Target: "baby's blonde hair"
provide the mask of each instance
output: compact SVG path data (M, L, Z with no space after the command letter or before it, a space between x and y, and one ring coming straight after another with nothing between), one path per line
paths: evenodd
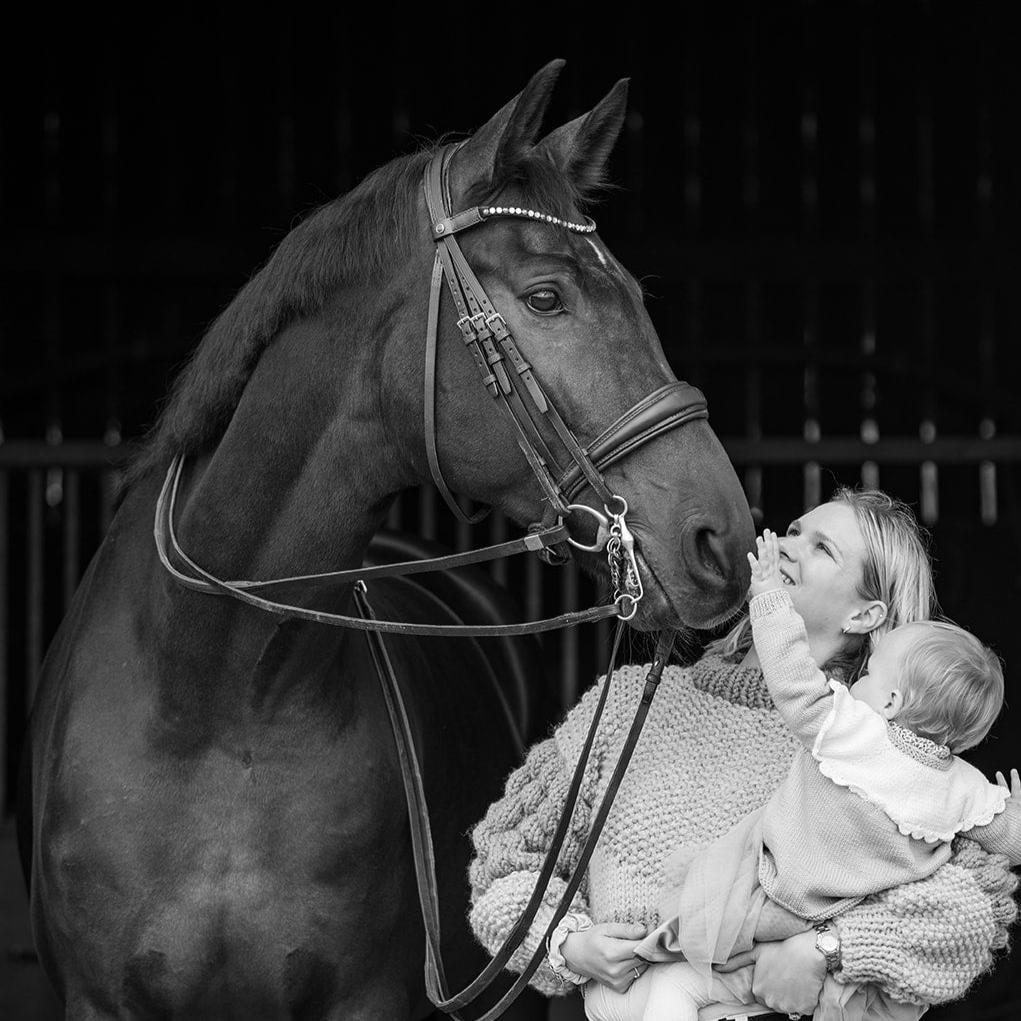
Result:
M926 533L907 504L881 491L843 487L835 492L830 501L846 503L853 510L865 547L865 557L858 595L866 601L881 600L887 607L887 617L866 636L849 636L843 649L822 667L826 673L850 684L860 675L866 661L882 635L898 625L930 618L936 612L936 600ZM746 613L725 637L712 644L709 649L724 655L744 654L751 645L751 630Z
M911 630L920 632L902 653L897 681L903 702L894 719L897 723L957 753L975 746L985 738L1002 708L1004 696L1004 680L1000 658L972 634L948 621L925 621L911 623Z

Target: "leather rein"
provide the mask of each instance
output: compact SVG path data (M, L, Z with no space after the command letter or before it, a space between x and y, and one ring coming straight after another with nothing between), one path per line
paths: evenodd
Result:
M485 515L466 515L444 479L437 452L435 406L436 362L441 291L444 279L457 312L457 325L488 393L514 421L519 445L544 494L545 516L518 539L462 553L420 560L258 581L222 579L201 566L184 551L175 533L175 509L185 461L179 454L170 464L155 507L154 540L162 565L180 585L201 593L227 596L268 613L365 632L393 731L408 809L418 890L426 936L425 988L434 1006L456 1018L490 986L525 939L544 900L574 814L590 752L610 689L625 623L633 617L644 592L627 521L628 503L609 489L602 472L650 440L689 421L708 417L704 394L686 382L672 381L639 400L587 446L582 446L545 393L462 252L455 235L496 218L519 218L586 235L597 229L591 218L580 224L522 207L481 206L450 215L449 161L459 146L446 146L431 157L423 181L436 252L431 279L426 333L424 387L424 432L427 457L434 483L455 516L469 524ZM618 618L603 687L553 838L525 911L482 973L458 993L449 993L441 959L440 915L433 846L423 779L405 702L383 637L385 633L431 636L497 637L544 632L613 616ZM613 591L611 603L540 620L506 625L435 625L376 619L368 599L368 581L460 567L532 551L552 563L562 563L564 543L589 552L606 552ZM518 996L545 957L545 943L570 906L580 884L633 751L673 645L673 631L662 632L634 718L575 867L548 924L545 937L505 994L475 1021L495 1021ZM317 610L271 598L275 589L352 585L356 616ZM578 513L595 520L596 541L587 545L573 539L564 520ZM588 486L603 505L603 511L573 500Z

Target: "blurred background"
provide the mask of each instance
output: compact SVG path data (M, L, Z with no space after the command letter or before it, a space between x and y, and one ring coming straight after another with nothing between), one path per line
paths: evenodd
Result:
M878 486L911 503L931 531L943 611L993 645L1007 662L1007 709L972 761L987 772L1016 765L1021 634L1014 618L1021 586L1021 416L1016 287L1021 219L1015 38L996 6L904 2L679 4L664 18L630 4L625 19L599 25L588 5L546 5L494 19L446 7L412 22L395 9L356 22L348 12L277 14L271 22L208 7L134 25L94 11L90 20L40 19L8 34L0 100L0 788L2 803L0 1014L24 1018L56 1016L31 952L10 821L21 736L44 650L110 520L120 467L157 415L169 382L221 308L296 221L385 161L446 133L477 128L545 62L558 55L568 61L548 117L551 127L590 108L620 76L631 78L630 114L611 164L616 189L595 211L602 238L649 291L648 306L674 371L708 393L712 423L738 468L759 523L778 528L843 484ZM595 593L571 566L555 571L536 562L494 568L532 615L591 605ZM589 628L544 638L547 673L561 706L569 706L597 672L607 632ZM400 496L389 522L460 548L514 534L501 519L458 529L428 488ZM1007 955L964 1002L929 1014L944 1019L1021 1017L1021 974Z

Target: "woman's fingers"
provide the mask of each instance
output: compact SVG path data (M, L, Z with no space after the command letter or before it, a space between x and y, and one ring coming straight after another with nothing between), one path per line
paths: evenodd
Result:
M996 776L997 784L1010 792L1011 797L1021 799L1021 778L1017 769L1010 770L1010 780L1009 784L1002 771L997 771Z
M729 959L727 962L714 966L714 970L724 973L732 972L755 962L758 956L758 944L750 950L742 952Z

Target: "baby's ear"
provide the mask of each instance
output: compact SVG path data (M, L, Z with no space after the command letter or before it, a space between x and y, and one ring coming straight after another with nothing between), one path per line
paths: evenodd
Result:
M887 720L893 720L899 713L903 705L903 700L902 695L899 689L893 689L888 694L888 699L882 711L882 713Z

